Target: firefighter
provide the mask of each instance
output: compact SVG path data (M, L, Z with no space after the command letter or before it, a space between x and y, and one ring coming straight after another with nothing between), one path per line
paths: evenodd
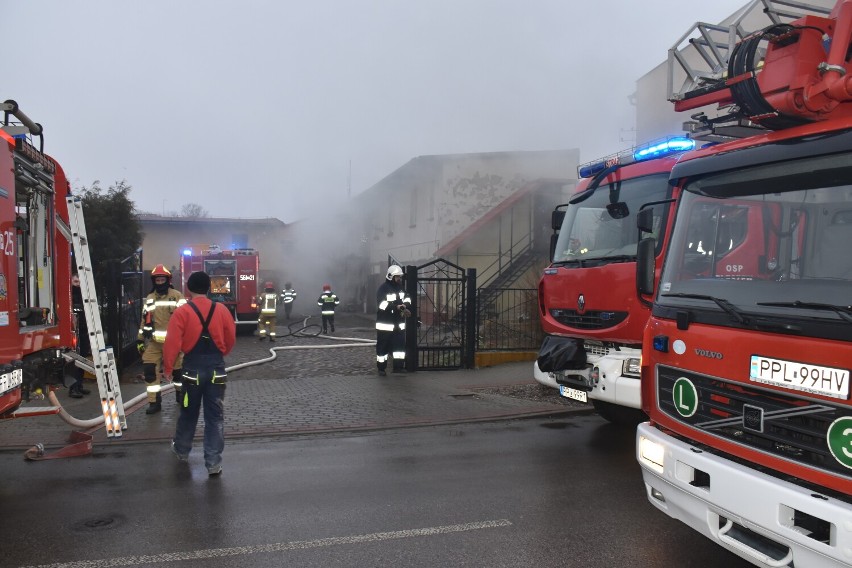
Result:
M377 313L376 326L377 334L376 351L378 372L379 376L385 376L389 355L392 360L392 366L395 373L405 373L405 318L412 316L409 307L412 301L406 295L402 285L403 269L396 265L392 265L387 269L386 280L377 290Z
M332 292L330 284L323 284L323 293L319 296L317 304L321 307L322 325L322 334L328 334L329 325L332 333L335 331L334 321L335 309L340 302L338 296Z
M162 346L165 341L167 327L171 316L178 307L186 303L183 295L171 286L171 272L159 263L151 272L152 289L145 299L142 309L142 321L138 335L137 346L142 356L144 380L147 384L147 397L149 404L145 414L155 414L161 410L161 389L158 372L162 367ZM175 386L176 399L180 402L181 398L182 356L177 360L172 378Z
M260 312L258 326L258 330L259 340L261 341L268 336L271 343L274 342L276 337L276 317L278 301L278 295L275 291L274 283L267 281L264 285L264 291L260 294L259 299Z
M292 287L291 282L286 282L285 287L281 295L284 304L285 314L286 320L289 321L293 303L297 295L296 291Z
M89 334L84 311L84 305L80 283L79 275L75 273L71 277L72 317L72 325L76 333L77 339L77 350L79 354L85 357L90 357L92 354ZM90 390L84 387L84 370L75 365L72 371L75 381L69 389L69 396L72 398L81 398L85 395L90 394Z

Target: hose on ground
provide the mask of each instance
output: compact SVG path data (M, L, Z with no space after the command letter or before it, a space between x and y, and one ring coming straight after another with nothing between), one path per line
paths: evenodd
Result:
M277 351L301 349L329 349L334 348L372 346L377 342L371 339L333 336L326 335L322 338L338 342L348 342L335 345L296 345L271 347L269 350L271 355L262 359L242 363L226 367L226 372L233 371L270 362L277 359ZM55 393L52 391L47 394L51 403L59 408L59 416L69 425L79 428L92 428L104 424L104 416L98 416L91 419L83 420L73 417L64 409ZM286 337L290 336L299 338L312 337L318 337L319 333L305 333L306 329L319 326L306 324L311 316L306 316L301 323L301 328L294 330L288 325L289 333L277 337ZM123 403L123 407L125 411L146 399L148 392L143 392L130 400ZM161 386L161 394L174 391L174 385L170 382Z

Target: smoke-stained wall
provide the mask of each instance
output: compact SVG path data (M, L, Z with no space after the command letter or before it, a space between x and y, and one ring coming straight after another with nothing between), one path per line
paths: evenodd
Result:
M579 150L569 150L534 152L513 152L417 157L365 192L363 199L372 213L369 218L369 257L372 274L383 271L389 255L403 264L417 264L434 259L435 252L484 216L495 207L530 182L542 178L574 178L579 157Z

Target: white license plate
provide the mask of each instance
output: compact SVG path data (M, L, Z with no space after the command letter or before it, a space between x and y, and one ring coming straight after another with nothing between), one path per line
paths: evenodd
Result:
M560 385L559 387L560 395L564 397L586 403L588 401L587 392Z
M849 398L850 388L850 370L819 366L790 361L769 358L753 355L750 364L750 380L761 383L775 385L799 391L845 400Z
M15 369L13 371L0 375L0 395L22 384L23 373L21 369Z

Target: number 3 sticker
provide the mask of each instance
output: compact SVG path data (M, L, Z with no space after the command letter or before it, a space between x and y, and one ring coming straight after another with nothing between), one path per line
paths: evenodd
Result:
M852 469L852 417L841 417L834 421L829 427L827 431L827 443L832 454L837 461L846 467Z

